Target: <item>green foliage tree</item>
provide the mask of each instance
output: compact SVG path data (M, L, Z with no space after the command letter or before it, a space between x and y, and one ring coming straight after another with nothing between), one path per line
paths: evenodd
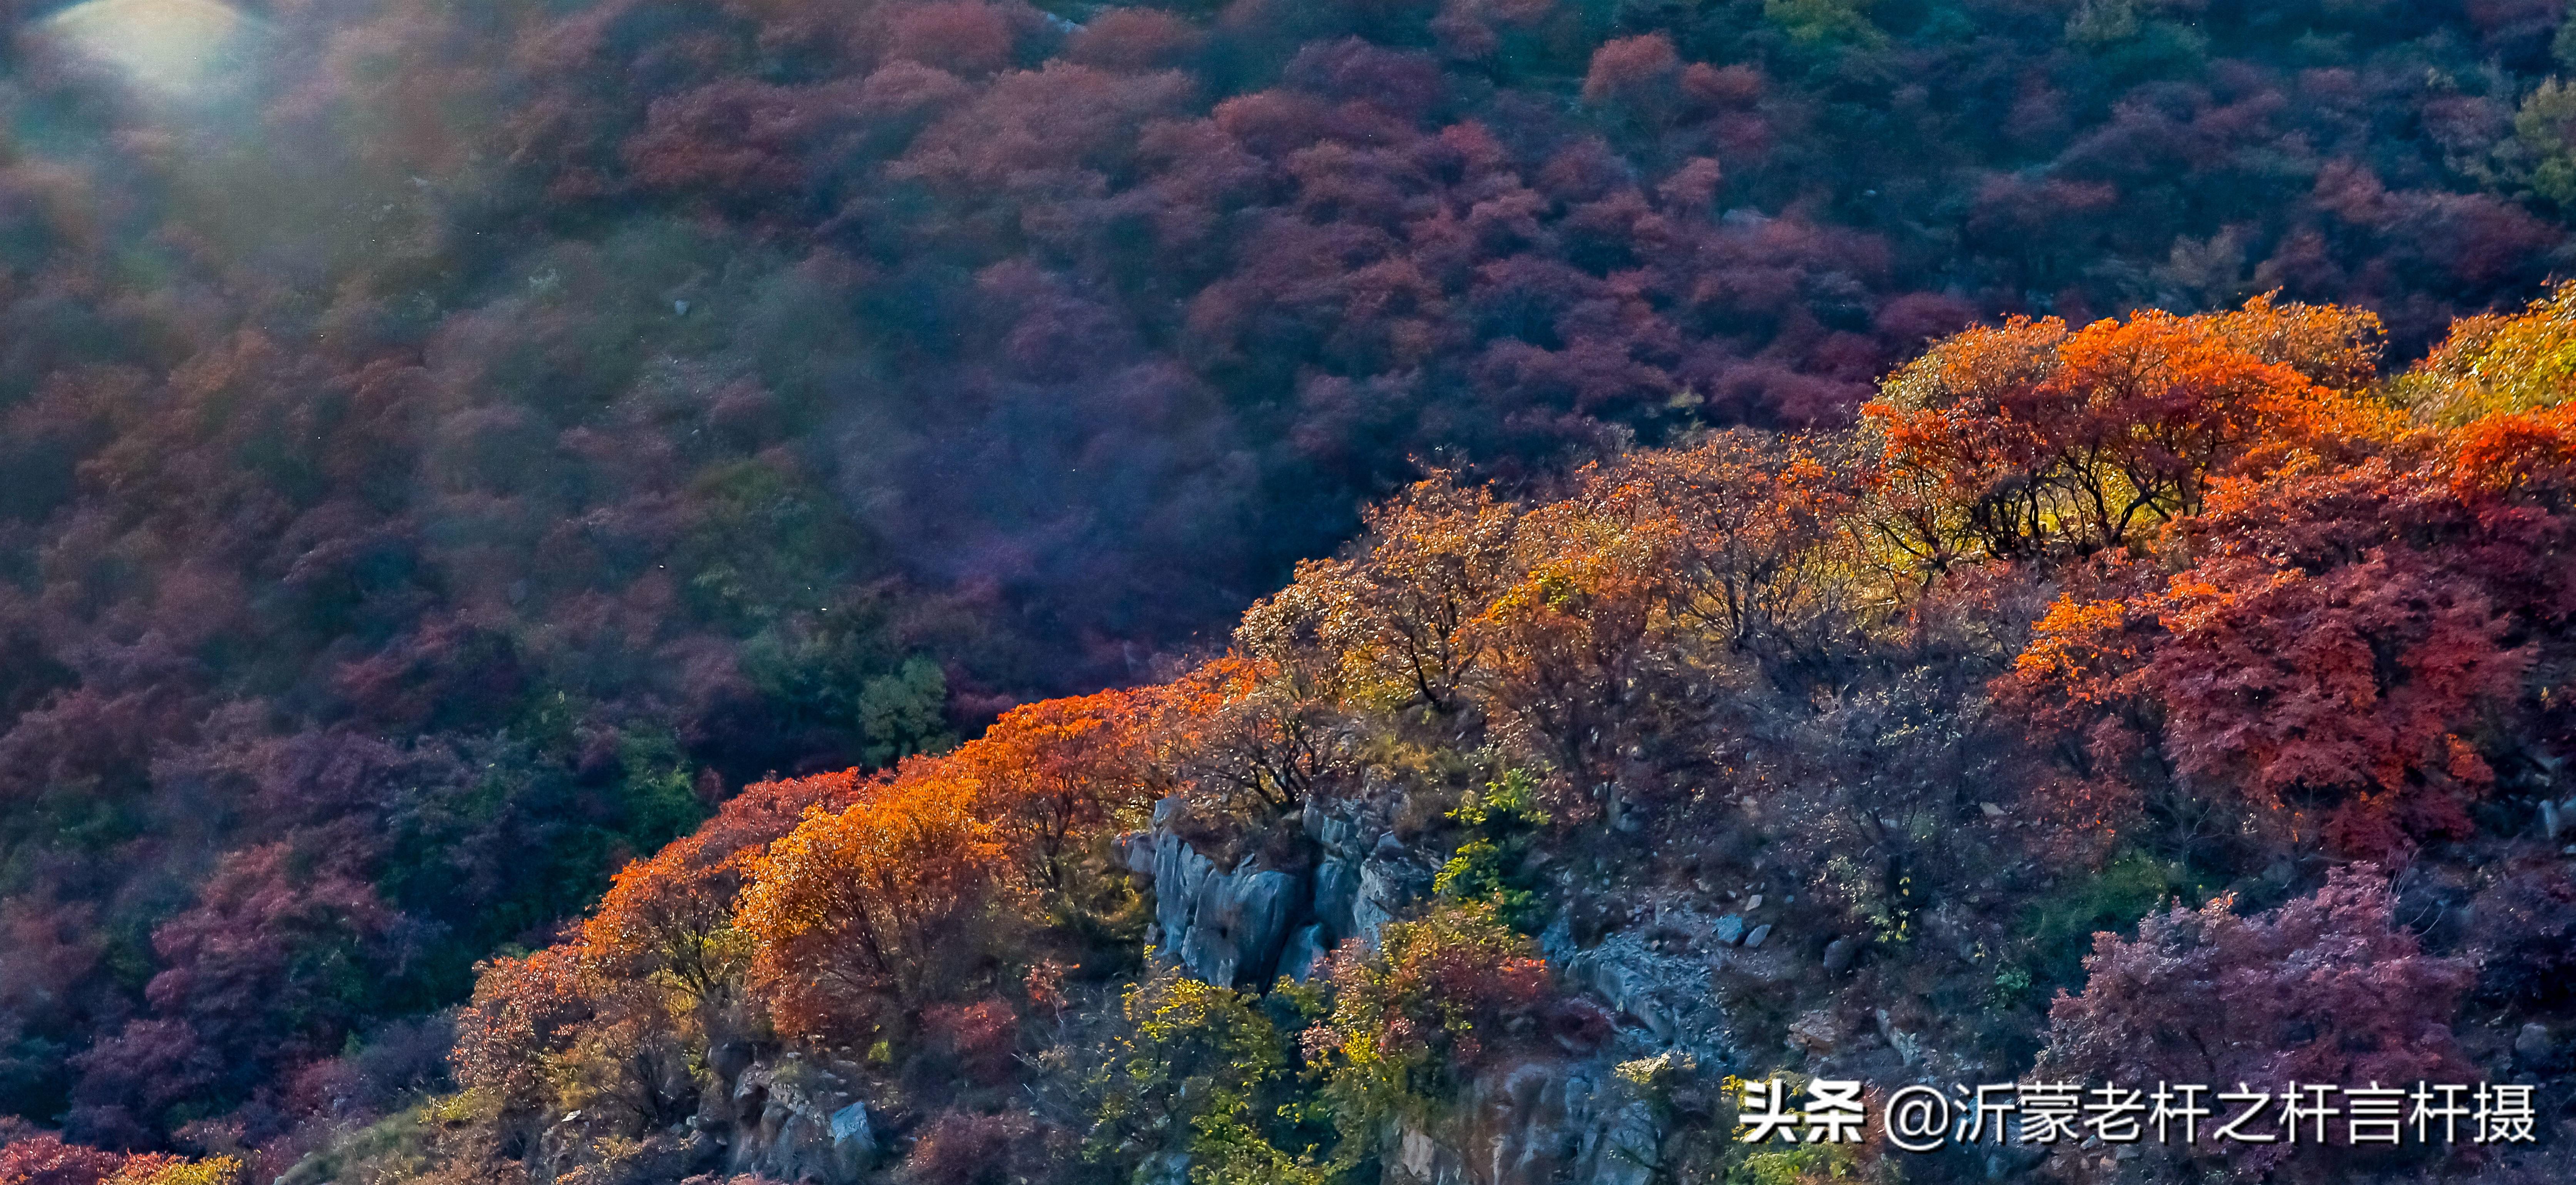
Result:
M1320 1185L1331 1177L1317 1150L1330 1136L1313 1122L1313 1109L1301 1103L1294 1043L1245 995L1165 970L1127 989L1121 1004L1126 1028L1114 1041L1111 1059L1097 1071L1093 1086L1098 1099L1084 1153L1095 1161L1132 1167L1161 1152L1189 1154L1193 1185L1252 1185L1256 1182Z

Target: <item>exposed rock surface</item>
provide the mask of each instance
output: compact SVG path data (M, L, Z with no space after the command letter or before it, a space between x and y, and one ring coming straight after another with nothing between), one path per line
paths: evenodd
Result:
M1826 946L1822 963L1824 971L1828 974L1839 974L1851 968L1859 953L1859 944L1849 937L1841 937L1833 940Z
M1148 939L1166 959L1205 981L1243 988L1265 987L1282 973L1300 978L1333 946L1353 936L1374 943L1381 928L1429 891L1429 871L1400 843L1393 843L1381 820L1361 810L1329 811L1311 804L1298 821L1316 856L1310 868L1275 867L1256 855L1225 869L1165 826L1177 804L1170 800L1157 804L1153 827L1119 839L1126 866L1151 889L1156 917Z
M2521 1026L2511 1047L2521 1065L2530 1068L2555 1068L2558 1060L2555 1042L2548 1028L2535 1021Z
M1500 1065L1475 1079L1455 1112L1427 1128L1402 1128L1396 1135L1387 1180L1425 1185L1641 1185L1650 1178L1658 1134L1650 1109L1627 1097L1597 1063L1536 1059Z
M852 1094L841 1077L791 1055L779 1064L751 1066L735 1080L730 1092L732 1137L726 1168L734 1174L757 1174L788 1181L810 1180L830 1185L856 1181L874 1164L880 1152L865 1102Z
M1589 947L1578 944L1563 917L1540 940L1570 984L1599 999L1616 1020L1609 1044L1507 1062L1481 1073L1437 1120L1387 1132L1385 1179L1397 1185L1648 1185L1664 1134L1656 1110L1613 1070L1624 1059L1677 1051L1705 1067L1736 1064L1713 989L1712 970L1731 963L1775 961L1742 949L1749 925L1743 915L1705 916L1682 907L1635 913L1623 902ZM1257 855L1224 869L1166 827L1175 804L1159 805L1152 828L1120 838L1123 859L1154 897L1155 923L1149 939L1167 959L1198 978L1242 988L1265 987L1276 974L1302 978L1337 944L1354 937L1373 944L1386 923L1412 915L1429 892L1435 861L1392 834L1383 811L1309 805L1298 822L1313 857L1308 868L1276 868Z

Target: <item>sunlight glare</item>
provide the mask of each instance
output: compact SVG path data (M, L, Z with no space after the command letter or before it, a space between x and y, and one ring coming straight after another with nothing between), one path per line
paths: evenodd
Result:
M182 95L202 87L234 54L250 20L217 0L88 0L45 19L43 26L81 56L116 70L136 84L165 94Z

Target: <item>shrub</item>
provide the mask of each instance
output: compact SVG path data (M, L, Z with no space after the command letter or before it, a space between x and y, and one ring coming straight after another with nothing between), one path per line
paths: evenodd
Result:
M2059 995L2051 1011L2051 1040L2035 1075L2128 1083L2189 1082L2280 1088L2290 1083L2381 1084L2470 1080L2475 1074L2457 1051L2449 1025L2472 978L2465 964L2424 954L2412 934L2394 924L2392 895L2374 870L2345 867L2316 893L2258 917L2239 916L2226 895L2195 911L2178 907L2144 919L2134 940L2104 933L2086 964L2091 976L2081 996ZM2327 1175L2348 1167L2347 1149L2302 1148L2294 1159L2278 1144L2231 1157L2232 1171Z
M1448 1096L1517 1038L1534 1033L1556 999L1548 966L1529 939L1506 926L1489 901L1441 902L1419 921L1391 923L1382 932L1379 950L1371 951L1355 938L1333 952L1325 974L1334 999L1330 1016L1303 1036L1307 1057L1325 1071L1326 1089L1347 1138L1372 1134L1389 1115L1419 1111Z
M903 1185L1005 1185L1032 1178L1042 1161L1033 1147L1036 1125L1022 1113L986 1115L949 1110L929 1122L916 1141L897 1174Z
M2478 896L2469 938L2480 955L2480 993L2501 1001L2525 1006L2555 1007L2576 996L2576 879L2562 863L2554 860L2512 869Z
M1307 1113L1296 1105L1291 1043L1249 996L1167 971L1129 989L1123 1000L1124 1031L1111 1042L1110 1059L1094 1076L1098 1102L1086 1153L1091 1159L1129 1164L1160 1152L1187 1152L1197 1164L1197 1175L1218 1180L1295 1181L1314 1172L1312 1151L1300 1129ZM1295 1156L1277 1147L1283 1141L1303 1151Z

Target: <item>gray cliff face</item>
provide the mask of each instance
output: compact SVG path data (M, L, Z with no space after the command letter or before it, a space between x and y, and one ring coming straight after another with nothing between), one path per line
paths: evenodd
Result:
M1579 949L1562 919L1540 941L1571 985L1600 1000L1617 1022L1613 1038L1598 1051L1526 1058L1491 1068L1471 1083L1451 1110L1426 1125L1389 1130L1383 1158L1388 1185L1647 1185L1666 1137L1655 1110L1612 1070L1620 1061L1674 1052L1705 1066L1732 1064L1710 978L1720 964L1755 957L1736 948L1744 927L1669 910ZM1436 860L1407 846L1388 829L1386 809L1309 804L1297 823L1315 851L1311 868L1273 868L1254 857L1226 870L1165 828L1174 804L1158 805L1154 827L1120 838L1126 864L1154 895L1156 922L1148 939L1168 962L1205 981L1257 991L1281 974L1302 980L1336 944L1354 938L1373 945L1386 923L1413 914L1429 893Z
M732 1088L737 1137L729 1150L728 1169L737 1174L757 1174L787 1181L854 1182L875 1162L877 1150L865 1103L849 1091L843 1078L819 1067L808 1067L791 1055L778 1065L747 1070Z
M1393 1136L1385 1174L1390 1185L1645 1185L1653 1176L1662 1136L1651 1108L1611 1074L1604 1060L1536 1058L1496 1066L1470 1084L1456 1111L1426 1128L1400 1127Z
M754 1060L747 1046L727 1040L707 1051L713 1079L700 1093L698 1111L681 1123L647 1136L624 1167L627 1180L676 1181L740 1177L821 1185L859 1185L881 1161L883 1150L868 1107L851 1085L854 1075L837 1072L791 1052L772 1060ZM535 1136L529 1167L537 1185L596 1180L599 1132L578 1109L550 1120ZM327 1178L289 1173L279 1185L322 1185Z
M1606 933L1590 948L1577 947L1563 918L1540 937L1543 954L1562 969L1565 979L1606 1005L1616 1022L1621 1046L1631 1057L1678 1050L1702 1065L1732 1065L1737 1058L1723 1038L1725 1023L1713 977L1725 968L1765 979L1776 973L1777 955L1767 959L1734 945L1744 932L1738 915L1712 916L1687 906L1641 907L1628 926Z
M1330 949L1351 937L1374 943L1381 926L1428 892L1431 871L1387 832L1383 820L1364 811L1332 812L1310 804L1298 822L1316 852L1311 867L1273 868L1257 855L1225 870L1164 826L1176 804L1168 800L1156 806L1155 826L1119 839L1127 868L1149 886L1155 900L1155 923L1147 938L1163 959L1208 982L1244 989L1264 989L1281 974L1301 980Z

